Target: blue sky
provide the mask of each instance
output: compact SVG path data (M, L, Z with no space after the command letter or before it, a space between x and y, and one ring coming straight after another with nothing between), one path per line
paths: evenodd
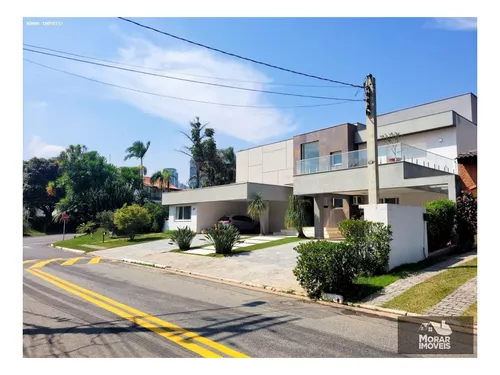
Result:
M24 57L40 63L110 83L165 95L229 104L269 106L263 109L223 107L167 99L109 87L24 62L24 144L23 157L50 157L71 144L83 144L109 158L117 165L138 165L136 161L123 161L126 148L136 140L152 141L144 162L150 173L165 167L178 168L181 183L188 179L189 159L174 150L188 144L179 131L189 131L189 123L196 115L216 129L218 147L234 146L236 150L288 138L295 134L347 122L364 122L364 104L360 102L313 108L284 109L279 106L322 104L328 101L254 93L169 80L100 67L24 52ZM358 18L241 18L201 18L149 19L133 18L138 22L221 49L284 67L341 81L361 84L369 72L377 78L378 114L469 92L477 93L477 34L475 20L464 19L380 18L376 19ZM65 18L60 26L28 26L25 22L47 20L25 18L24 43L161 70L173 76L253 88L333 97L362 98L363 93L352 88L336 87L295 87L274 85L278 83L325 86L329 83L275 70L193 46L113 18ZM178 74L194 74L259 82L255 83L226 82Z

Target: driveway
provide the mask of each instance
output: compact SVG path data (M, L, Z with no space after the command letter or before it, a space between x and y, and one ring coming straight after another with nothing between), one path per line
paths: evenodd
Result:
M271 286L283 290L293 290L300 293L304 292L297 281L292 271L295 266L297 253L294 249L300 242L296 242L240 254L232 257L219 258L170 252L177 247L170 244L170 240L162 240L143 244L93 252L94 255L118 259L123 259L149 262L179 270L187 271L213 277L248 283ZM207 242L202 241L203 235L198 235L193 242L193 247Z

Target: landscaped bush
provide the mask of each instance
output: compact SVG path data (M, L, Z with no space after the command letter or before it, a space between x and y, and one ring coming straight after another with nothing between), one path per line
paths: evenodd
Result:
M325 292L339 293L343 294L347 292L351 289L353 282L360 272L360 268L356 252L353 248L353 244L342 242L338 243L337 242L321 241L313 241L300 244L295 249L298 253L297 263L293 272L300 284L306 291L309 297L314 298L319 298Z
M176 243L180 250L186 250L190 249L191 243L195 236L196 236L196 232L193 231L187 226L183 228L179 228L176 230L174 230L170 236L171 240L175 243Z
M463 191L460 197L457 198L456 232L458 236L459 246L462 250L470 250L474 244L475 240L475 235L477 232L477 200L470 191Z
M123 208L116 210L114 217L114 222L119 231L129 236L130 240L134 240L136 234L140 232L145 226L149 225L150 221L150 217L146 208L140 206L136 204L128 206L125 204Z
M457 210L455 202L445 199L439 199L425 204L428 216L427 226L429 251L432 251L440 249L446 246L453 239L453 232Z
M356 252L361 275L370 276L376 274L381 274L387 272L389 263L390 245L392 238L392 234L390 226L379 222L375 222L353 219L347 219L339 222L339 231L345 239L345 243L352 245L352 249Z
M92 221L88 221L88 222L80 224L77 228L77 233L82 234L92 235L96 228L96 223Z
M168 206L164 206L160 204L152 202L148 202L144 204L144 208L146 208L151 219L149 227L147 229L151 232L158 233L163 231L165 220L169 214L168 210Z
M236 243L240 242L240 232L236 227L232 225L226 226L220 223L214 224L214 226L208 229L208 233L206 237L209 242L214 245L216 253L221 254L230 254L233 248Z
M113 211L109 210L107 211L103 211L98 213L96 216L97 221L100 227L104 228L108 230L108 232L112 232L114 228L114 215Z

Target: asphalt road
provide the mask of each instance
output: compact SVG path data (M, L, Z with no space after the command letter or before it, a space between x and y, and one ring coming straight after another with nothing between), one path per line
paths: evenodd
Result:
M48 247L56 238L51 236L24 239L23 255L24 278L23 335L23 357L263 357L267 358L308 357L397 357L397 322L355 313L349 310L327 307L298 300L173 274L157 269L84 257Z

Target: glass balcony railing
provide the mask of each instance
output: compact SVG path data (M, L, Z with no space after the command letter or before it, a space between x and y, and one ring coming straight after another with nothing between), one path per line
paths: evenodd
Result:
M434 153L401 143L378 147L378 165L403 161L451 173L458 173L458 169L456 161ZM367 149L336 154L320 157L301 160L297 160L297 165L296 174L299 175L315 173L348 169L367 166Z

